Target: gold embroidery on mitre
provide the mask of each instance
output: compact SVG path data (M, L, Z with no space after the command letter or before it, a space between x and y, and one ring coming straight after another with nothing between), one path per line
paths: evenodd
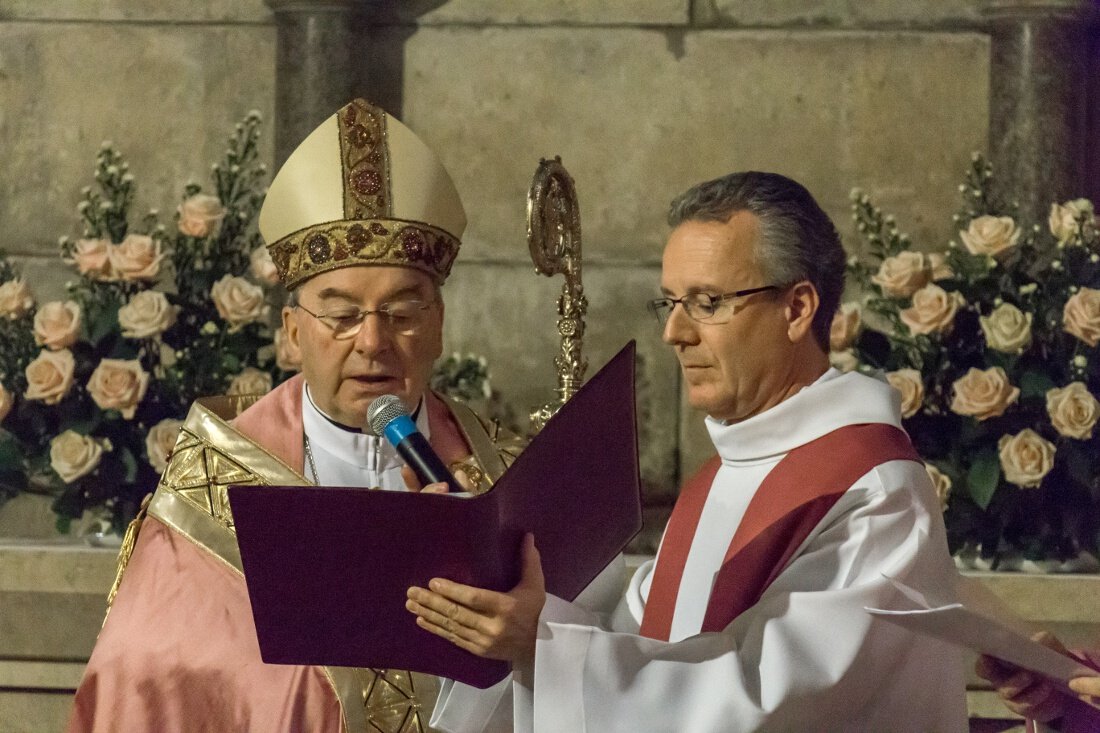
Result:
M305 279L326 271L350 265L392 265L409 267L423 271L439 284L445 280L458 253L460 241L444 230L425 223L395 219L374 218L324 223L304 228L277 241L268 248L280 278L287 288L292 288Z
M344 218L349 219L388 218L392 215L392 200L389 156L386 135L385 113L381 110L368 105L362 100L354 100L336 115L339 127L344 190Z
M211 516L224 526L232 530L234 526L227 493L228 485L254 485L266 483L260 476L235 460L227 453L185 427L181 430L172 454L172 459L162 475L158 487L175 493L188 502Z

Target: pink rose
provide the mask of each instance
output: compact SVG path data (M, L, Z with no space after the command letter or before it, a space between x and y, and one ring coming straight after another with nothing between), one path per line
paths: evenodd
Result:
M128 281L149 280L155 279L159 272L160 264L163 259L160 242L147 235L130 234L119 245L110 247L109 254L110 264L119 279Z
M5 316L11 320L15 320L27 314L34 306L34 299L26 283L21 278L17 278L0 284L0 316Z
M1083 382L1074 382L1063 388L1053 388L1046 393L1046 407L1052 424L1060 435L1086 441L1091 438L1095 426L1100 417L1100 403L1088 390Z
M112 244L106 239L78 239L75 244L72 254L72 262L81 274L93 280L111 280L113 276L109 255Z
M272 377L269 373L253 367L248 367L233 378L227 390L226 395L241 395L264 394L271 391L273 383Z
M176 419L168 418L161 421L152 427L147 435L145 442L148 460L155 470L159 473L163 472L167 466L168 459L175 446L180 429L183 425L183 421Z
M999 457L1005 480L1023 488L1031 488L1038 487L1043 479L1053 467L1055 451L1055 446L1034 431L1028 428L1013 436L1005 435L998 440Z
M946 256L941 253L932 253L927 255L928 264L931 271L931 278L933 282L953 278L955 273L947 262Z
M27 365L25 371L28 387L24 395L26 400L38 400L50 405L58 404L68 393L72 387L75 362L72 352L66 349L55 351L44 351Z
M941 510L946 510L952 486L952 480L935 466L929 463L925 463L926 472L931 480L941 504Z
M1051 233L1061 242L1067 242L1075 237L1083 225L1088 226L1094 222L1094 213L1093 204L1087 199L1083 198L1069 201L1061 205L1057 204L1052 204L1048 222Z
M861 310L858 303L851 302L842 304L832 319L830 331L830 351L841 351L848 348L853 344L861 329Z
M60 302L55 301L43 305L35 314L33 326L35 342L39 345L54 350L66 348L77 341L81 325L81 309L79 304L73 301Z
M1064 330L1094 348L1100 341L1100 290L1083 287L1068 299L1064 307L1063 316L1063 324Z
M985 215L976 218L971 221L967 230L960 232L960 237L969 252L975 255L995 256L1015 246L1020 238L1021 232L1011 217L997 217Z
M931 275L925 257L921 252L904 251L893 257L889 257L883 260L877 273L870 279L880 287L884 295L892 297L908 297L928 283Z
M1016 402L1020 393L1020 389L1011 385L1003 368L999 367L992 367L983 371L975 368L970 368L964 376L953 383L954 394L950 409L957 414L971 416L980 421L1002 415L1010 405Z
M2 383L0 383L0 422L2 422L12 410L14 405L14 397L11 392L6 389Z
M253 250L250 256L250 272L257 281L269 285L274 285L280 282L277 269L266 247L261 246Z
M196 194L184 200L177 209L179 217L178 227L180 232L186 235L200 238L217 236L227 211L218 197L204 194Z
M889 372L885 375L888 382L893 388L899 392L901 399L901 413L903 418L909 418L918 412L923 403L924 391L924 386L921 374L918 370L907 368Z
M144 290L133 296L127 304L119 309L118 318L123 336L129 338L149 338L160 335L175 323L180 308L170 304L164 293L152 290Z
M953 291L949 293L935 284L930 284L913 294L911 307L898 313L902 321L909 329L912 334L946 333L952 328L958 308L965 304L961 294Z
M211 292L212 299L219 314L230 326L230 332L235 331L248 324L262 320L268 316L269 308L265 300L263 291L260 287L249 282L243 278L226 275L213 285Z
M65 483L70 483L90 473L99 465L103 452L111 450L110 440L104 439L95 439L71 430L66 431L52 439L50 445L50 465Z
M275 331L274 338L276 364L280 370L291 372L295 372L301 370L301 357L298 349L292 347L287 338L284 328L280 328Z
M145 395L148 386L149 374L143 370L139 360L103 359L93 372L87 385L88 392L99 407L104 410L114 409L120 411L124 419L132 419L138 405Z
M1002 303L988 316L979 316L979 322L989 348L1008 354L1021 354L1030 346L1032 338L1031 328L1033 317L1031 313L1024 313L1011 303Z

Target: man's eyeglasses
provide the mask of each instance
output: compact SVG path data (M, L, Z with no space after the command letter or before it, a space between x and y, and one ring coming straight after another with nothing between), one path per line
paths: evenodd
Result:
M718 325L728 322L738 310L736 299L771 290L780 290L779 286L770 285L760 287L745 289L719 295L713 295L706 293L690 293L680 298L660 298L649 301L648 308L662 326L666 323L675 305L679 303L689 318L701 323Z
M317 319L332 330L334 338L340 340L354 338L360 331L367 316L374 314L379 316L382 322L391 332L402 335L411 335L426 322L426 313L434 303L415 300L403 300L383 304L374 310L362 310L352 307L343 306L319 313L314 313L299 303L294 306Z

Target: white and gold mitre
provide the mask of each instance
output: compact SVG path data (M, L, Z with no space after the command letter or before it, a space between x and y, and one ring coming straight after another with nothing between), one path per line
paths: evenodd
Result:
M271 183L257 223L284 285L290 289L318 273L352 265L393 265L410 267L423 271L440 284L446 279L458 251L467 218L453 182L435 154L410 130L390 114L358 98L330 117L309 135L288 158Z

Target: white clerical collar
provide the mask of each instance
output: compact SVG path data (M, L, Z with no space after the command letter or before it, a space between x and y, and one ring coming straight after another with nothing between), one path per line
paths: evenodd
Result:
M341 425L321 411L313 401L308 387L303 380L303 426L305 434L312 446L321 446L325 452L346 463L378 472L398 467L404 463L392 445L386 440ZM415 424L426 440L431 437L426 407L422 398L416 410Z
M741 422L731 425L707 416L705 421L712 440L723 461L748 461L780 455L846 425L869 423L884 423L901 427L900 396L887 382L854 372L842 373L832 367L814 382L774 407Z

